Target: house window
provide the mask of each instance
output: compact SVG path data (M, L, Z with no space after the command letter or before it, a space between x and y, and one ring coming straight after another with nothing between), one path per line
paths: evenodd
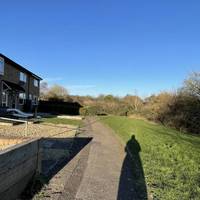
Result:
M34 79L34 85L35 87L39 87L39 81L36 79Z
M20 105L24 105L26 98L26 94L24 93L19 93L19 103Z
M8 105L8 93L4 92L2 92L2 107L7 107Z
M29 94L29 100L32 100L32 94Z
M25 82L26 82L27 77L25 73L21 72L20 73L20 81Z
M0 75L4 75L4 59L0 57Z
M33 96L33 100L32 101L33 105L38 105L38 97L34 95Z

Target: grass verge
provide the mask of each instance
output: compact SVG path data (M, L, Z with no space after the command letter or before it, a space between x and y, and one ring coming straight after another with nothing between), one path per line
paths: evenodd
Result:
M50 117L52 118L44 118L43 117L42 122L56 124L62 124L80 126L82 124L82 120L65 119L54 117Z
M200 137L181 133L175 130L158 125L149 123L145 121L134 119L129 119L125 117L110 116L106 117L101 117L102 121L109 126L122 138L125 143L130 144L130 140L133 134L141 149L139 154L141 161L145 177L145 181L148 186L149 193L153 194L153 199L172 200L200 200ZM134 154L134 142L130 149Z

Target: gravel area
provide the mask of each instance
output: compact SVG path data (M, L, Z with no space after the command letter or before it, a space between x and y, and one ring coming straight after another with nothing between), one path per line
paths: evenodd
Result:
M60 124L58 125L47 123L41 123L37 124L29 124L27 130L25 124L22 124L9 127L5 126L0 126L0 137L24 137L28 137L32 138L37 137L67 137L74 136L74 135L76 132L77 127L76 126L68 125L64 125Z
M9 147L20 143L28 139L26 138L17 138L13 137L13 138L0 137L0 150L2 150Z

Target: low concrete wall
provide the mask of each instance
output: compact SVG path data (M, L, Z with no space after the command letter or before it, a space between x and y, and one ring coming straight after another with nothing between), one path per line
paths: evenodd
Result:
M74 138L37 138L39 139L30 140L11 147L7 149L0 152L0 200L15 200L23 192L27 185L32 179L36 172L40 173L46 176L47 175L52 173L56 165L59 165L63 160L67 159L70 155L70 150L73 144Z
M3 151L0 151L0 199L3 200L13 200L17 198L25 188L35 173L38 167L38 160L39 144L40 140L39 139L35 139L33 140L27 141L15 146L9 148Z

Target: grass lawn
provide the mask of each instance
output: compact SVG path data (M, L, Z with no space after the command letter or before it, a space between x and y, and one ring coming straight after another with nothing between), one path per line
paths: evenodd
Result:
M134 135L141 148L141 150L139 154L144 172L146 184L148 185L148 191L153 195L153 199L170 200L200 200L200 137L184 134L172 129L140 120L134 119L129 119L125 117L109 116L107 117L102 117L101 120L110 127L122 138L125 143L129 141L132 135ZM134 154L134 143L130 149Z
M65 119L54 117L50 117L48 118L42 118L42 121L47 123L60 124L65 124L78 126L82 124L82 120Z

